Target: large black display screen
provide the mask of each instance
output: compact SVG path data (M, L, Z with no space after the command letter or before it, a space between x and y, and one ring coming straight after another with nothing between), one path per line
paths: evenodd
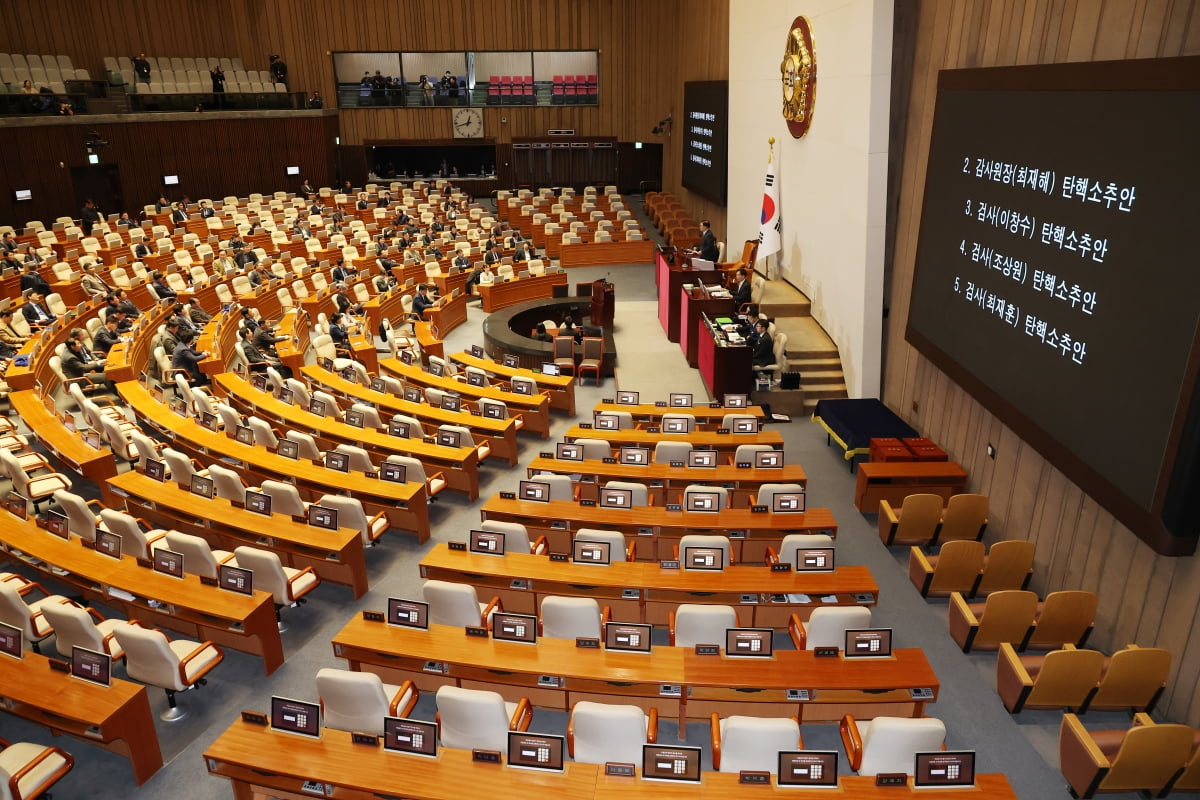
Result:
M1195 457L1195 446L1184 439L1196 381L1197 330L1200 323L1200 269L1196 241L1200 209L1200 58L942 72L940 78L906 338L1160 552L1191 552L1196 531L1182 511L1162 519L1173 474L1180 480Z
M682 184L689 189L722 206L726 201L727 189L728 83L724 81L702 82L688 82L684 84L684 119L678 133L683 136L682 149Z

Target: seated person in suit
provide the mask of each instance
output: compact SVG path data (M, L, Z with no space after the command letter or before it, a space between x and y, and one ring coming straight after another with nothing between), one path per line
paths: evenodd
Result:
M772 339L768 331L768 322L760 318L755 324L755 330L751 337L753 346L752 361L753 365L759 367L769 366L776 363Z
M256 348L270 357L278 358L276 346L279 342L286 341L288 337L284 336L277 336L269 320L263 320L253 328L253 342Z
M206 200L201 200L199 204L199 213L201 218L204 219L213 218L215 215L215 211Z
M334 281L339 282L345 282L357 276L357 270L352 266L346 266L343 258L339 258L337 264L334 268L331 274Z
M112 288L96 273L95 269L94 262L90 262L83 268L84 272L80 279L80 288L89 295L93 299L105 296Z
M104 322L103 326L96 332L93 344L96 352L106 356L113 345L117 344L120 340L120 335L118 329L119 320L117 314L111 314ZM85 356L87 355L85 346Z
M186 223L188 215L182 203L177 202L174 205L171 215L171 221L176 224Z
M0 310L0 357L10 357L18 351L26 343L26 337L22 336L12 325L13 311L10 307Z
M525 262L537 258L537 254L533 250L526 241L518 244L513 257L514 262Z
M189 377L189 383L193 386L208 386L208 376L201 371L200 362L206 358L208 354L197 350L194 345L194 336L189 332L180 332L179 341L172 356L172 368L185 370Z
M83 356L83 349L82 342L77 339L68 339L61 361L63 374L70 380L85 378L95 385L106 387L110 392L114 388L107 380L104 370L104 359L85 360Z
M744 304L751 302L751 287L746 268L739 268L736 272L731 292L737 308L739 308Z
M349 298L346 285L343 283L336 284L336 291L332 298L336 309L339 313L344 314L360 315L362 312L362 305L356 303Z
M429 297L427 284L418 284L417 289L417 294L413 297L411 318L418 320L424 319L423 312L427 309L435 306L435 302Z
M490 246L490 248L484 256L484 263L491 265L499 265L502 261L502 253L500 244L496 242Z
M26 262L24 265L25 271L22 275L20 281L20 288L23 293L27 291L33 290L43 296L52 293L50 285L37 271L37 263Z
M550 342L555 338L548 333L544 322L542 323L538 323L535 334L532 338L537 341Z
M349 333L348 329L345 325L345 319L342 313L334 313L330 319L329 327L331 339L336 347L349 349L350 346Z
M163 273L156 269L152 274L152 280L151 287L160 300L166 298L173 298L177 296L176 291L169 286Z
M45 303L43 294L35 290L30 293L27 301L22 307L22 314L29 326L34 329L49 327L55 321L56 316L50 312Z
M252 372L265 372L268 367L274 367L284 379L292 377L293 373L290 368L282 364L276 355L261 351L255 344L256 334L247 328L243 327L239 331L241 342L241 347Z
M458 253L453 260L452 265L460 270L467 270L471 268L471 262L469 257L462 251L458 251Z

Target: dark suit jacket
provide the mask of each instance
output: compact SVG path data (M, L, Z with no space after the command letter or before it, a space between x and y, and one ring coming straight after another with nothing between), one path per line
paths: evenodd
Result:
M719 256L719 250L717 244L717 240L711 230L706 230L703 234L698 249L702 258L712 261L716 261Z
M102 328L98 330L93 338L93 345L97 351L106 354L112 346L120 341L119 333L115 331L110 332L107 328Z
M753 364L757 366L768 366L776 363L775 356L773 350L773 343L769 333L765 333L759 337L755 343L752 358Z
M28 323L32 325L49 325L55 318L43 304L35 304L30 302L22 306L22 314Z
M751 302L751 283L748 279L736 284L732 292L736 304L739 308L743 304Z

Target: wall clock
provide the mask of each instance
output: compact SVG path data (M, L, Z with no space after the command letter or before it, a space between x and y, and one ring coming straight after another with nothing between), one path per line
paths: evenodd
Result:
M475 108L462 108L454 111L453 118L453 137L458 138L480 138L483 134L483 123L482 112Z

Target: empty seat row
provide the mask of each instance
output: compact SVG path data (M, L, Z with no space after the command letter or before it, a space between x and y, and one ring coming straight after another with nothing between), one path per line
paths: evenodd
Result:
M997 591L1012 589L1026 589L1032 576L1035 547L1033 542L1021 540L995 542L986 554L984 543L972 540L952 540L944 543L937 555L926 555L920 548L913 546L910 551L909 568L909 579L924 597L947 597L954 591L969 597L986 596Z
M1099 792L1142 792L1144 796L1160 797L1200 791L1200 731L1181 724L1158 724L1146 713L1137 713L1129 730L1088 730L1074 713L1063 715L1059 737L1059 763L1072 797L1089 799Z
M968 603L961 593L954 592L950 594L949 627L951 636L964 652L975 650L996 650L1004 642L1010 643L1019 651L1031 648L1038 650L1057 649L1068 643L1082 647L1093 629L1099 598L1092 592L1080 590L1053 591L1042 603L1034 592L1021 590L1004 590L989 594L985 603Z
M944 509L941 496L934 494L915 494L906 496L900 509L894 509L887 500L881 500L878 523L879 536L885 545L932 545L951 540L980 540L985 532L987 523L988 497L976 494L963 494L951 496Z

